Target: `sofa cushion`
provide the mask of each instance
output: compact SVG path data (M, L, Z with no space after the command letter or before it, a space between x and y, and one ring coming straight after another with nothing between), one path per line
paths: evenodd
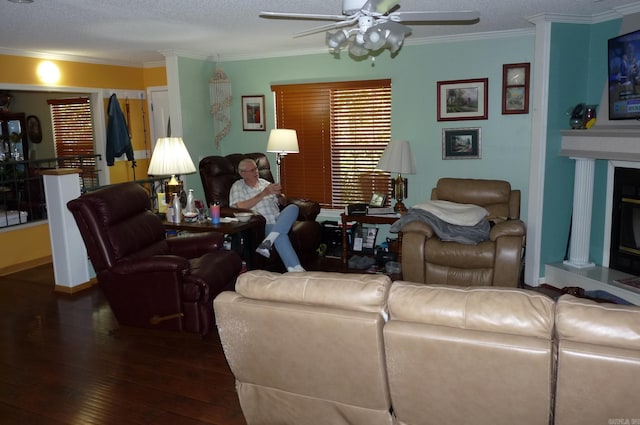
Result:
M640 309L636 306L627 306L604 303L600 304L590 300L576 298L570 295L564 295L557 301L556 314L556 338L558 342L555 414L555 423L565 425L621 423L632 423L639 418L638 395L640 391Z
M563 340L635 350L640 350L640 309L636 306L629 306L595 302L585 299L566 295L559 298L556 313L556 326L558 338Z
M404 282L395 282L390 292L388 304L391 319L454 327L462 329L528 336L543 338L551 338L554 325L554 301L546 295L522 289L495 287L478 287L474 288L415 284Z
M289 273L281 274L260 270L256 270L240 275L236 283L236 292L245 297L251 299L340 308L354 311L371 312L380 312L385 309L387 296L391 282L388 276L383 275L349 274L322 272Z

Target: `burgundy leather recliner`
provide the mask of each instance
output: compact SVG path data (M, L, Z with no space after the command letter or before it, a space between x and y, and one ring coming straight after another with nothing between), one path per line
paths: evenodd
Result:
M274 182L268 159L264 153L250 153L246 154L236 153L225 156L209 156L202 159L199 164L199 170L207 204L217 201L223 207L227 207L229 203L229 195L232 184L241 178L238 169L239 162L246 158L251 158L256 162L260 177L271 182ZM287 203L295 203L299 208L299 215L289 234L291 242L303 266L317 259L317 249L321 241L321 226L316 219L321 210L318 202L299 198L287 197ZM254 263L258 268L276 271L285 271L284 266L274 249L268 261L256 254ZM255 235L255 240L259 242L264 238L264 229L260 228L261 235Z
M110 186L88 193L68 202L67 206L76 221L97 277L98 283L120 325L191 332L206 335L214 324L212 299L220 292L233 289L241 268L241 259L236 253L222 249L224 235L216 233L202 233L192 237L179 237L167 239L161 219L151 212L149 193L137 183L130 182Z

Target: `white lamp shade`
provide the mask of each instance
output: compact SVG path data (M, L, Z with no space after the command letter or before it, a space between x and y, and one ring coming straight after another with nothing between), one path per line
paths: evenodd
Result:
M164 176L165 175L179 175L195 173L196 169L192 160L181 137L167 137L158 139L155 146L147 173L150 175Z
M283 154L292 153L299 153L299 149L297 135L296 131L291 129L272 129L269 136L267 148L267 152L275 152Z
M389 142L378 163L376 169L390 172L394 172L404 174L415 174L416 170L415 160L412 154L410 145L408 141L394 140Z

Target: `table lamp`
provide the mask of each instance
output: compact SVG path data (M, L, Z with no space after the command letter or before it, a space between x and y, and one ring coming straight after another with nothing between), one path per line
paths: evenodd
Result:
M281 167L281 162L283 157L290 153L299 153L299 149L296 130L288 129L272 129L269 136L267 148L267 152L273 152L277 154L277 165L278 171L277 182L280 183Z
M402 174L415 174L416 170L415 160L412 154L410 145L408 141L393 140L389 142L378 163L376 169L385 171L398 173L397 177L392 179L393 197L397 200L393 210L399 213L405 213L407 210L402 200L406 199L408 187L407 184L407 179L402 177Z
M170 182L165 183L166 204L170 202L170 194L175 193L179 196L183 193L183 182L175 177L178 175L195 173L196 169L192 160L181 137L165 137L163 138L158 138L156 143L148 169L147 174L155 176L171 176Z

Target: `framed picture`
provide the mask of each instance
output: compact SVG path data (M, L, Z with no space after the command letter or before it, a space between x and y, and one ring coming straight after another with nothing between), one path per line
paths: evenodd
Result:
M256 95L254 96L242 96L242 109L243 131L265 131L266 128L265 123L265 95Z
M488 78L477 79L442 81L437 82L437 121L443 121L468 120L479 120L488 118Z
M452 128L442 130L442 153L443 159L477 159L481 158L481 128Z
M369 227L371 228L367 228L367 232L363 242L362 245L363 251L368 252L372 252L375 246L376 236L377 238L378 229L374 227Z
M530 63L517 63L515 64L503 64L503 71L502 98L502 114L525 114L529 112L530 68Z
M27 117L26 123L27 129L27 133L28 137L31 142L36 144L41 143L43 138L41 126L40 122L37 116L31 115Z
M373 193L370 200L368 205L371 207L379 208L383 207L386 203L387 195L383 193Z

